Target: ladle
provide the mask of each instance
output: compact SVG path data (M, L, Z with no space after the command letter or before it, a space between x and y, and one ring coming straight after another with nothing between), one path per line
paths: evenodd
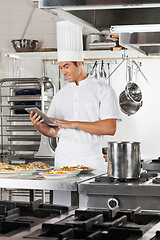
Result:
M21 37L21 41L23 39L28 28L28 26L30 22L32 16L35 9L34 7L33 7L30 14L27 22L24 30Z
M31 52L36 50L39 42L38 41L38 40L25 39L24 37L26 32L32 16L33 14L33 12L35 8L33 7L30 14L27 22L21 37L20 39L16 39L11 41L15 50L17 51L15 52Z
M94 71L94 69L97 65L97 61L95 61L95 62L90 73L90 75L93 75Z
M103 61L102 59L101 65L101 69L99 73L100 77L103 77Z

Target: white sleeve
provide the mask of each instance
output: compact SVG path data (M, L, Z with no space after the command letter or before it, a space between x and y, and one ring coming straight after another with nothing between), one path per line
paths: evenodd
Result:
M111 86L108 85L107 88L103 88L103 91L101 92L100 101L100 120L108 119L113 118L119 120L121 120L120 113L120 111L116 94L114 90Z

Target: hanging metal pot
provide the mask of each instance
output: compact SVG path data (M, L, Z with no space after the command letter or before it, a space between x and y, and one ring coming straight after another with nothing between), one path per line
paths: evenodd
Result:
M140 89L137 84L132 81L131 75L131 71L130 67L128 67L129 75L129 80L126 86L124 91L120 94L119 98L119 102L121 110L126 114L129 115L135 114L139 109L142 105L143 101L142 100L142 94Z

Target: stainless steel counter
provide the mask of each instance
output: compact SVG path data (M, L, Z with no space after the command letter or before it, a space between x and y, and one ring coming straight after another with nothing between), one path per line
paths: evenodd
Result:
M71 196L71 205L76 206L80 205L79 204L79 200L78 185L83 182L89 180L90 180L104 173L102 172L93 171L92 173L88 174L79 174L78 176L74 177L70 177L63 179L56 179L58 180L50 179L37 178L37 175L28 175L22 177L12 178L0 178L0 188L3 189L17 189L30 190L30 201L34 201L35 197L35 190L44 190L42 191L49 190L50 192L50 202L53 203L53 191L66 191L70 192Z
M15 178L0 178L0 186L1 188L20 189L30 189L49 190L60 190L77 191L77 185L82 182L93 178L96 176L103 174L101 173L97 174L93 172L94 173L88 174L79 174L78 176L74 177L70 177L63 179L56 179L58 180L52 179L44 179L36 178L36 175L19 177Z

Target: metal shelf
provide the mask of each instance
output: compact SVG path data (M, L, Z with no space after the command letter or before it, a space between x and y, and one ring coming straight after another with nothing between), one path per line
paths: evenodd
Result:
M17 109L23 109L27 108L36 107L40 108L42 106L40 105L14 105L10 106L11 111L12 110L17 110L15 109L19 110ZM29 116L29 115L28 114L28 116Z
M6 117L6 121L9 122L26 122L26 121L30 122L29 115L30 114L24 115L26 114L22 115L19 114L15 115L9 115L11 116L7 115L5 115L1 117Z
M110 51L112 50L92 50L86 51L87 50L83 51L84 56L84 60L87 61L88 59L92 60L101 59L99 60L110 59L122 59L122 57L124 54L124 50ZM8 57L16 59L40 59L45 61L46 60L51 60L57 62L57 52L55 51L53 52L34 52L16 53L6 53L5 55ZM133 47L127 46L126 50L125 48L125 53L131 57L129 58L141 58L139 57L145 58L143 57L147 58L147 56L142 52L137 51L137 48L136 51Z
M0 111L1 109L0 126L0 152L3 157L7 150L7 155L13 156L23 154L25 153L34 155L38 150L40 145L41 135L34 127L29 118L30 117L29 113L27 114L21 114L24 113L18 110L23 110L30 107L37 107L41 109L41 106L47 105L47 102L51 102L51 100L54 94L55 90L51 80L47 78L41 78L43 79L35 78L5 78L0 80L1 84L0 86L1 100ZM15 95L17 91L22 89L39 89L40 94L36 95ZM47 83L51 84L49 86L52 91L48 91L48 85L45 91L45 84ZM1 89L7 88L7 94ZM39 105L36 105L38 101ZM33 85L28 85L31 83Z
M11 125L13 126L8 125L4 125L8 128L7 129L6 131L15 131L13 132L18 131L32 131L37 132L37 131L34 127L33 125L24 125L26 126L22 125L17 125L19 126L15 125Z
M32 150L31 148L31 146L27 144L28 145L24 144L18 145L13 144L15 145L9 145L7 146L6 144L6 148L7 147L9 151L22 151L23 149L23 152L26 151L30 152L31 150L33 151L38 151L39 147L39 144L35 145L37 144L32 145Z
M36 96L30 95L22 95L24 96L20 95L18 96L12 96L8 97L8 103L13 102L17 102L26 101L24 102L33 101L41 101L41 96L35 95ZM46 96L44 96L44 100L45 102L50 101L50 97Z
M22 95L24 96L12 96L8 97L8 103L12 102L16 102L14 101L18 102L19 100L19 102L23 101L27 101L25 102L30 101L34 101L32 100L36 101L40 101L41 100L41 96L26 95Z
M6 53L5 55L8 57L18 59L52 59L56 61L57 59L57 53L56 51L54 52L25 52L25 53L23 52L19 53L21 52L17 53Z
M41 139L40 135L11 135L8 137L8 141L40 141L40 137Z

